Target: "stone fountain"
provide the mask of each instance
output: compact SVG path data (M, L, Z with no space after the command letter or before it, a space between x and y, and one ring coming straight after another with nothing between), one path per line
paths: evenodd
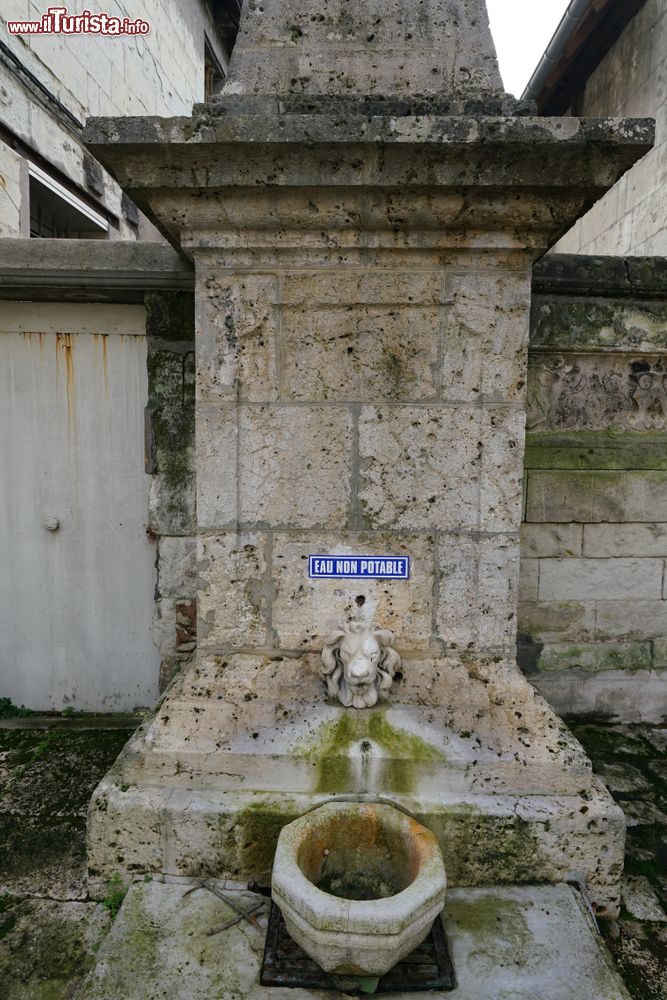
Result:
M483 0L369 0L361 5L342 0L246 0L228 82L216 103L194 107L193 118L94 119L87 129L88 145L159 228L195 262L197 333L198 653L195 665L174 683L153 719L140 729L94 794L89 817L90 887L101 896L112 873L227 877L269 884L278 835L285 825L331 799L395 805L436 834L452 887L577 881L601 915L618 911L625 822L578 743L522 676L515 659L531 265L652 143L650 122L530 118L530 109L503 94ZM376 571L358 576L362 560ZM409 576L392 572L402 559Z

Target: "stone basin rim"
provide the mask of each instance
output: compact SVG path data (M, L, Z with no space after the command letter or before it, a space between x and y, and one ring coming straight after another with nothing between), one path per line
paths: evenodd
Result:
M380 919L386 924L386 933L399 933L410 923L417 921L440 901L443 906L447 875L436 836L404 810L387 802L346 800L328 801L308 811L283 829L279 837L273 867L272 894L277 904L296 906L312 927L345 933L349 931L351 921L372 924L374 919ZM299 847L319 826L309 818L319 812L322 826L346 812L371 813L379 814L381 822L404 828L404 835L410 838L415 854L416 871L410 882L394 895L368 900L357 900L336 896L321 889L302 870L298 858Z

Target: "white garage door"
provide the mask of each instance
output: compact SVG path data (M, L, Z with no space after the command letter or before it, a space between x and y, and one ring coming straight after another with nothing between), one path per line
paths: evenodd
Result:
M0 696L35 709L61 709L68 706L89 711L124 711L153 703L157 696L158 655L151 638L155 550L146 534L150 477L144 473L143 417L147 396L145 316L143 306L0 303Z

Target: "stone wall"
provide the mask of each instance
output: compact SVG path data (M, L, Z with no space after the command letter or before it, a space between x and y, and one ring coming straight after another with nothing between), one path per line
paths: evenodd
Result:
M50 5L26 0L5 0L0 21L4 41L29 72L64 106L70 118L32 84L10 59L0 56L0 126L7 130L0 138L0 236L28 235L27 200L27 171L23 193L19 184L21 162L32 154L40 156L112 216L109 239L157 238L156 230L129 208L121 190L111 176L98 167L91 176L89 161L74 121L84 122L91 115L190 115L193 103L204 99L204 54L206 38L223 67L228 60L219 42L208 5L200 0L124 0L105 8L110 14L148 21L152 28L147 35L114 37L90 34L8 35L5 20L38 20ZM18 153L10 145L19 142Z
M203 653L222 654L233 648L319 653L332 621L352 615L391 627L403 655L434 656L446 649L482 655L513 655L521 493L520 460L524 419L520 409L525 387L523 352L527 338L529 282L514 260L490 273L472 254L439 271L339 267L326 271L231 274L204 258L198 274L198 524L200 537L199 642ZM412 555L411 587L387 580L308 580L307 554L333 551L339 554Z
M627 719L661 717L667 683L667 592L663 581L667 547L667 271L664 261L555 257L536 267L528 382L528 423L520 594L520 661L524 671L561 712L603 712ZM162 686L194 650L193 612L196 590L192 445L194 393L192 323L185 296L149 298L149 373L156 460L151 498L151 525L160 542L155 638L162 655ZM212 603L202 608L207 645L234 638L215 627L216 608L225 607L239 634L265 635L267 609L277 638L288 648L308 646L310 624L322 614L312 603L315 588L302 585L301 548L287 532L277 534L271 557L280 564L276 591L269 601L260 584L266 572L265 555L249 538L244 549L228 554L213 537L205 554L207 580L241 559L255 561L256 590L213 587ZM336 365L308 366L309 330L314 322L335 323L340 339L340 319L316 317L317 306L297 298L283 311L282 328L288 349L281 380L297 398L317 389L323 401L342 387L331 383ZM375 358L365 349L365 363L351 355L346 380L348 396L356 378L358 394L371 376L401 398L410 387L396 388L396 377L404 371L401 346L389 347ZM432 612L427 588L411 606L394 606L390 588L378 586L373 605L401 636L429 635ZM265 277L248 277L245 290L254 302L254 335L270 344L278 315ZM207 280L212 311L200 322L220 324L233 336L240 303L227 298L214 273ZM450 572L443 584L446 595L465 568L464 553L453 550ZM275 358L267 358L264 373L267 394L277 393ZM240 342L248 377L257 368L252 342ZM357 511L359 530L374 524L375 512L362 505ZM204 517L207 498L216 503L225 482L224 466L215 493L202 492ZM410 549L419 570L421 539L413 538ZM334 466L326 503L335 503L336 473ZM319 586L326 602L341 585ZM293 353L291 329L306 331ZM370 436L374 426L364 419L357 433ZM327 539L314 534L308 542L326 548ZM465 617L458 609L457 616L464 641ZM338 441L328 433L327 448L333 449ZM351 594L348 613L359 613ZM212 357L209 371L221 373ZM275 512L276 493L267 502ZM469 367L462 353L460 372ZM363 486L372 499L372 482Z
M106 36L99 34L40 34L8 35L6 28L2 34L12 50L54 95L80 120L93 115L188 115L194 102L204 100L204 45L206 36L222 63L227 61L220 47L208 4L196 0L115 0L112 4L101 8L116 16L133 20L141 18L151 25L147 35ZM2 7L3 21L36 20L52 5L32 0L4 0ZM70 10L79 12L82 5L71 5Z
M528 392L525 519L522 541L520 625L522 667L561 712L602 711L629 719L662 717L667 689L667 593L664 576L667 553L667 280L664 260L553 258L537 267L534 286Z
M161 292L147 295L148 379L148 427L151 480L149 512L149 529L157 541L157 580L153 634L160 656L160 689L164 689L180 666L188 663L196 651L196 574L194 434L194 403L195 369L193 295L186 292Z
M656 147L630 170L574 227L558 244L557 250L564 253L655 255L667 255L667 200L665 196L665 178L667 167L667 0L647 0L586 83L579 114L586 116L651 116L656 118Z

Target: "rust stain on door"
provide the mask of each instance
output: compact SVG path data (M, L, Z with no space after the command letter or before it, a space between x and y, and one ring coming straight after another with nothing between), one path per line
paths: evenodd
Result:
M55 345L56 357L56 378L58 383L60 375L60 365L62 360L65 371L67 406L68 436L70 440L76 440L76 390L73 349L74 345L73 334L57 333Z

